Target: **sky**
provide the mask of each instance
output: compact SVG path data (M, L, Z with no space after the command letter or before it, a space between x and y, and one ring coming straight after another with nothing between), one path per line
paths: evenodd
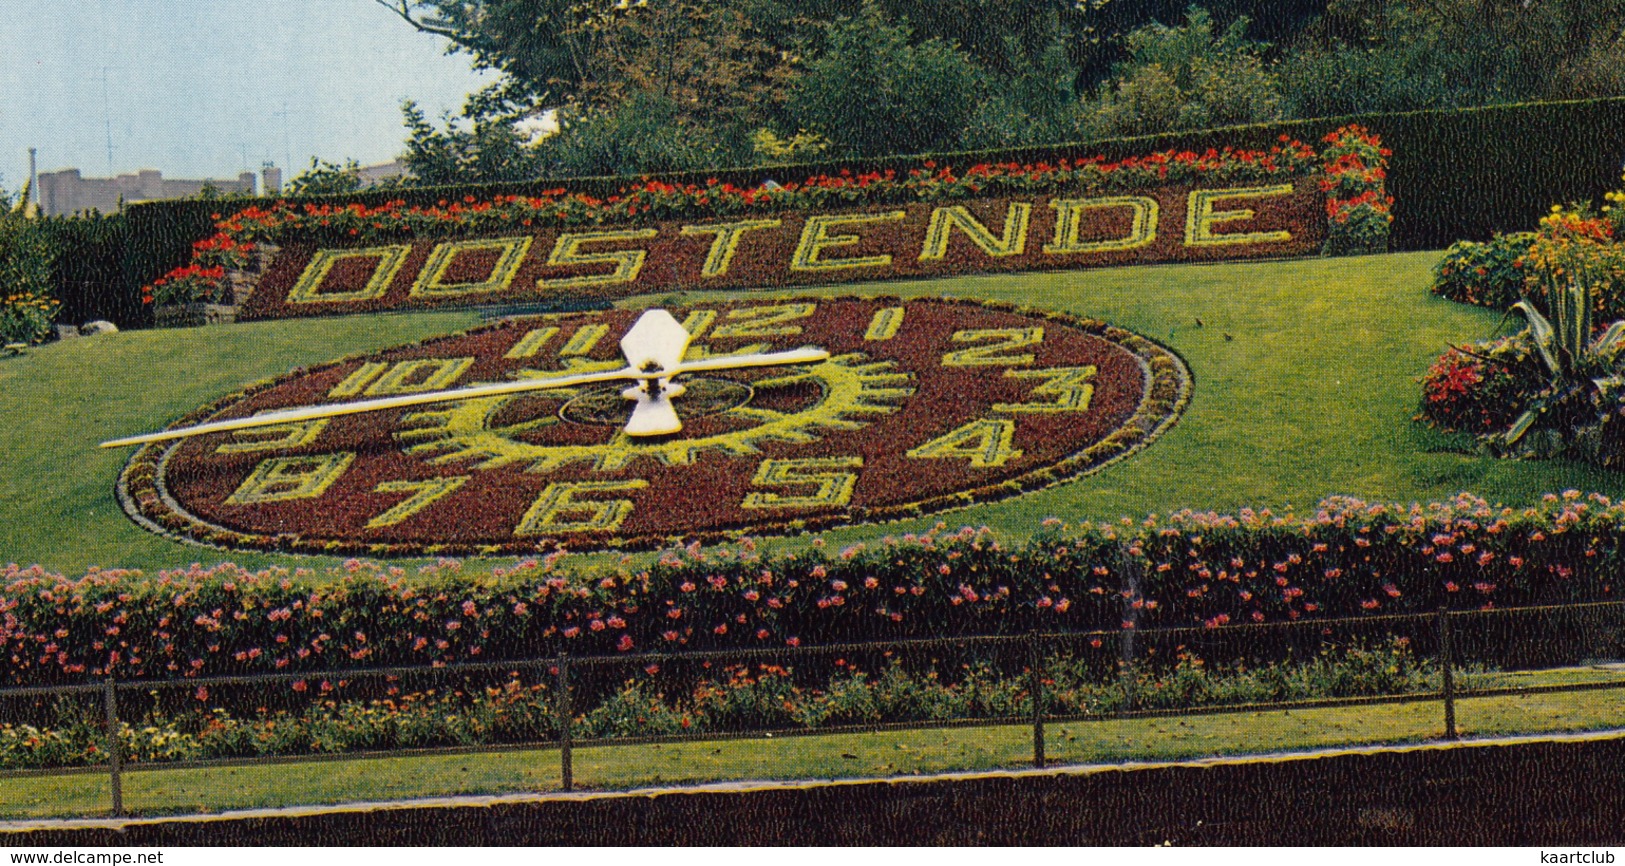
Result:
M16 192L28 178L28 147L37 147L40 172L76 167L88 178L157 168L168 178L232 178L272 160L290 177L309 167L313 155L334 163L352 157L364 165L390 161L403 150L402 99L413 98L433 118L461 107L464 96L494 79L472 71L467 54L445 55L446 40L418 32L372 0L0 0L0 188Z

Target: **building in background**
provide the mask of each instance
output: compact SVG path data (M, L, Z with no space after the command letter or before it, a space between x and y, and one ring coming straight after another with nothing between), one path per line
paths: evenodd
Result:
M147 201L194 197L210 187L222 194L238 194L255 195L258 191L256 177L253 172L242 172L234 179L165 179L159 170L144 170L111 178L85 178L76 167L59 171L39 173L36 198L45 215L64 215L87 211L116 212L124 205ZM267 194L281 187L281 171L267 164L262 170Z
M392 180L406 176L408 172L405 162L398 158L389 162L358 167L356 173L363 187L370 187L385 181Z
M260 191L260 195L269 196L276 195L281 191L282 183L282 170L271 162L267 161L262 164L261 177L262 182Z

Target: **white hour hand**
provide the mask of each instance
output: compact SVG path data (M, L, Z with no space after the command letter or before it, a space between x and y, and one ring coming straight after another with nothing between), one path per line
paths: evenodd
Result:
M653 395L644 387L629 388L622 392L622 396L637 401L624 432L629 436L648 436L667 435L681 431L682 424L669 398L682 395L684 388L680 384L663 388Z

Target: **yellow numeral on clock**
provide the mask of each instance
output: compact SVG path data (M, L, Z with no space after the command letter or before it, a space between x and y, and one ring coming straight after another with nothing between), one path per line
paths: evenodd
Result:
M751 482L756 486L815 485L815 490L807 495L791 495L763 492L748 493L740 505L745 508L756 509L779 508L802 508L846 505L850 502L858 476L855 472L840 471L847 469L858 469L862 467L862 458L858 456L777 460L763 460Z
M812 316L816 310L816 303L797 303L792 304L737 309L729 311L726 317L730 323L716 327L712 332L712 338L757 338L801 334L801 326L786 323Z
M268 458L260 463L233 493L223 501L231 506L314 498L319 497L336 482L357 456L349 451L322 455Z
M1055 412L1086 411L1091 404L1094 388L1090 381L1097 372L1096 366L1064 367L1035 370L1006 370L1004 378L1033 379L1046 380L1032 390L1030 394L1055 397L1052 402L1015 404L999 403L992 405L993 411L1012 412Z
M905 311L904 306L881 308L874 315L864 337L865 341L884 341L889 340L896 336L903 322Z
M526 513L515 531L515 535L528 536L575 532L607 532L616 530L634 510L634 504L629 500L578 500L573 497L579 494L619 492L642 489L648 486L648 482L639 478L624 481L551 482Z
M384 493L411 492L411 496L375 517L366 524L367 528L379 528L399 524L431 504L456 490L468 480L470 476L453 476L455 477L432 478L419 481L398 480L381 483L375 488L375 492Z
M955 458L968 459L971 468L990 468L1002 466L1010 460L1021 455L1022 451L1013 447L1014 421L999 419L980 419L969 423L906 452L908 457L919 459L936 459Z
M973 329L955 332L952 337L953 342L960 343L992 341L987 345L973 347L947 353L942 358L942 366L955 367L998 366L1020 366L1033 363L1035 356L1029 353L1013 354L998 354L1041 344L1044 334L1042 326L1029 328Z
M361 395L389 395L425 392L448 388L474 364L474 357L456 357L452 358L432 358L398 362L392 365L380 362L364 363L329 392L328 397L345 397Z
M559 331L559 327L549 326L529 330L503 357L509 359L521 359L535 357L543 346L551 340Z

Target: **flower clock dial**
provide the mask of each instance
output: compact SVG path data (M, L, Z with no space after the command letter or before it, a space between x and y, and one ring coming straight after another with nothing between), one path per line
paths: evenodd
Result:
M1189 376L1177 356L1147 339L1104 323L1052 313L946 299L799 298L708 304L675 310L611 311L524 318L305 370L215 401L164 432L106 443L141 445L119 480L120 499L135 521L173 537L224 547L381 555L468 554L658 546L673 541L785 532L906 518L1011 496L1086 473L1141 449L1174 422L1189 396Z

